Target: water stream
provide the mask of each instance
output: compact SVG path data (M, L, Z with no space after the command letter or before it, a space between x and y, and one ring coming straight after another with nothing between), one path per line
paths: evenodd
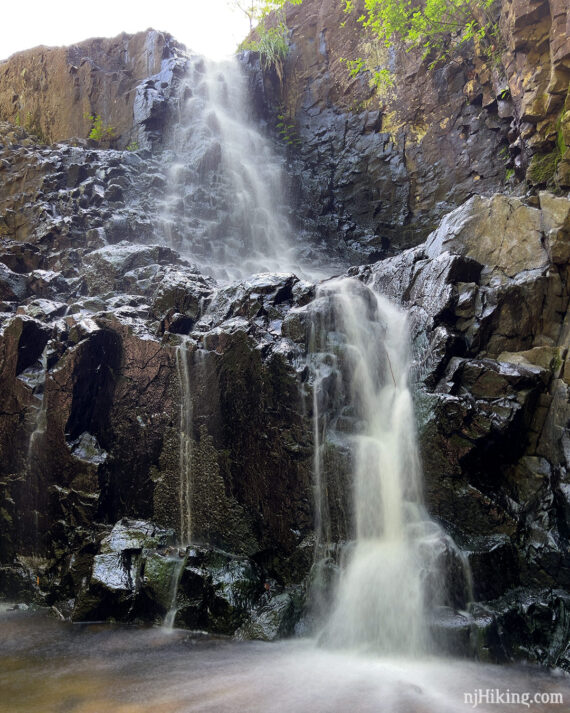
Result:
M36 559L41 549L40 543L42 538L40 522L42 518L40 511L44 503L38 491L39 484L38 469L44 452L47 425L48 405L48 399L46 393L46 386L48 374L48 355L50 348L49 342L44 348L38 362L20 374L19 378L28 384L33 390L33 394L36 402L30 415L31 427L26 455L25 468L27 475L27 483L28 497L27 512L23 516L30 546L30 555Z
M186 545L190 544L192 533L192 427L193 411L190 369L191 352L188 348L187 343L184 339L176 349L176 364L180 390L179 421L179 486L178 490L179 524L179 539L181 544Z
M162 626L168 630L173 630L176 615L178 611L177 598L178 588L187 560L186 552L179 550L175 556L168 558L171 565L171 569L169 593L169 605Z
M465 661L428 659L420 660L353 654L315 648L311 641L242 642L198 636L182 630L167 632L162 628L139 628L102 625L74 625L26 612L0 612L0 713L347 713L459 713L476 710L480 713L519 713L524 710L534 713L561 713L569 708L570 690L568 679L528 667L492 666ZM514 696L529 695L530 707L512 702ZM491 695L502 695L501 705L492 704ZM549 696L556 696L555 702L547 702Z
M210 639L175 630L168 638L162 630L75 626L17 612L3 612L0 633L0 713L185 713L191 712L336 713L455 713L475 707L465 702L465 694L480 689L541 692L560 691L570 700L567 680L544 675L533 669L502 668L428 657L431 649L430 616L445 600L445 573L438 562L447 537L425 512L410 387L406 315L360 281L346 278L321 283L314 302L308 361L313 371L314 461L317 561L341 543L341 574L318 639L270 644ZM307 265L299 268L295 243L287 216L281 162L273 155L270 142L251 124L245 80L235 62L220 65L192 58L168 191L161 218L170 243L222 282L262 271L312 271ZM179 392L179 542L185 546L192 542L192 351L184 340L175 350ZM336 453L352 486L344 533L333 532L330 514L336 473L330 454ZM176 592L186 559L181 556L173 566L165 628L172 629L176 613ZM30 458L43 432L42 401L30 443ZM539 703L531 709L537 713L563 710L563 706ZM482 702L478 711L494 711L497 707ZM504 711L520 710L520 706L502 705Z
M170 171L170 187L163 211L163 219L171 244L191 257L205 273L224 281L242 279L254 273L267 272L300 272L300 267L296 258L293 235L287 214L283 162L277 157L269 140L253 121L246 77L236 59L215 62L199 57L191 57L175 140L175 159Z
M40 358L41 364L41 369L38 383L34 391L34 395L40 400L34 416L33 429L30 435L27 458L29 468L37 454L37 449L41 448L47 425L47 412L48 402L45 391L48 369L48 357L49 343L44 349Z
M430 649L427 604L432 608L444 602L443 593L433 584L444 580L445 572L438 572L438 560L446 535L429 518L423 506L421 475L416 438L413 402L408 382L409 356L406 314L356 279L342 278L325 282L319 287L314 305L310 362L315 365L314 428L317 454L326 446L348 454L349 479L352 484L353 524L342 559L342 569L332 609L321 634L321 640L328 646L387 654L419 655ZM321 459L318 454L314 462L320 539L330 536L330 525L326 524L327 501ZM328 420L324 425L321 409Z
M412 399L408 383L409 360L406 315L355 278L327 280L318 287L312 311L309 360L313 375L315 534L315 568L340 552L342 572L334 594L332 611L321 612L321 642L331 647L388 654L420 655L430 650L427 599L432 610L445 601L439 562L447 537L428 517L423 506L420 465L417 450ZM163 218L171 243L220 281L243 279L255 272L288 270L309 274L314 267L298 264L298 249L289 221L282 162L252 118L246 80L237 62L213 63L198 57L191 57L174 145L175 158L170 171L170 190L164 205ZM177 349L176 360L180 388L179 539L184 546L192 542L192 419L191 356L184 341ZM340 496L352 500L346 505L345 532L333 532L331 509ZM328 456L335 449L344 452L348 467L345 483L335 482L334 463Z

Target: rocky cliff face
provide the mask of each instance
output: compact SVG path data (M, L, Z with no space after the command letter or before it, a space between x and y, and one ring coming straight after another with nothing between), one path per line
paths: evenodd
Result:
M138 140L134 107L141 102L141 96L137 96L137 88L145 78L149 81L139 89L139 94L161 94L161 81L168 82L169 76L153 79L154 75L167 71L170 60L176 56L178 47L171 37L155 31L133 35L124 34L112 39L97 38L69 47L54 48L41 47L18 53L0 64L0 119L18 126L48 142L54 142L74 138L87 138L92 128L91 116L100 116L104 127L112 130L112 135L105 138L107 142L122 148Z
M99 540L120 517L150 518L171 532L163 536L162 545L180 534L181 436L192 442L189 468L193 473L193 539L242 555L257 556L281 582L298 580L311 559L295 548L311 531L310 472L311 452L301 390L292 361L293 344L283 343L275 327L290 304L309 300L311 288L292 276L270 276L221 290L164 242L159 223L154 225L165 180L163 163L149 154L69 147L32 147L24 131L4 124L2 138L2 164L7 186L17 182L22 192L5 196L1 287L3 315L0 439L3 503L2 561L11 563L16 555L53 561L40 586L65 597L89 571ZM180 405L184 398L179 359L190 374L193 415L189 432L181 435ZM19 181L31 161L38 166L30 180ZM9 217L17 214L22 222L12 224ZM82 615L90 613L83 598Z
M290 141L296 189L304 205L301 225L308 224L333 245L339 240L353 261L373 260L422 241L444 214L475 194L484 195L497 190L517 188L515 182L526 177L532 185L568 188L568 89L570 50L568 43L568 11L563 1L504 0L498 8L503 39L494 62L486 62L471 48L431 72L418 54L396 47L388 51L365 35L357 20L362 4L349 16L335 0L316 0L289 9L288 22L291 29L291 49L282 86L275 77L266 78L265 89L269 99L285 118L295 142ZM372 87L369 71L351 78L344 60L362 57L372 66L390 71L392 86Z
M476 196L447 216L422 246L359 272L383 292L398 298L410 309L413 336L416 346L421 438L426 479L426 492L431 512L449 527L470 561L475 599L488 601L474 608L476 623L483 631L483 646L492 657L502 657L510 647L520 651L546 606L559 612L566 608L569 571L567 523L568 464L565 457L567 384L568 234L570 201L543 192L531 205L498 194L489 199ZM563 615L553 614L549 632L537 634L541 642L567 636ZM540 660L566 662L565 643L537 655Z
M308 363L316 287L292 274L268 274L223 286L198 271L190 256L176 251L162 210L175 158L168 141L188 59L175 44L150 32L146 38L113 40L103 66L125 61L125 43L162 49L160 66L151 58L129 96L133 103L123 136L137 136L139 151L102 149L80 143L41 144L21 126L0 124L0 403L0 592L53 604L76 619L162 620L175 610L179 625L271 639L309 626L316 593L326 600L328 579L336 577L334 554L351 535L350 460L336 442L327 443L324 473L332 533L328 560L314 568L314 375ZM291 183L308 251L322 241L341 247L348 261L374 262L348 272L409 309L415 356L414 379L429 511L454 538L474 577L472 618L456 612L465 597L459 553L441 552L450 572L447 607L435 625L442 648L491 660L522 658L569 667L569 586L568 339L570 200L545 190L525 197L490 193L504 183L503 146L524 155L544 126L537 116L533 136L522 136L534 79L499 101L478 60L469 58L429 75L410 57L402 67L401 95L378 107L365 81L348 83L339 59L341 36L335 5L308 1L291 15L294 44L282 97L296 124L296 149L290 151ZM547 90L557 98L566 55L557 30L563 13L557 11L547 33L552 53ZM544 36L546 4L533 3L534 15L512 2L510 27ZM276 99L276 86L251 73L257 102ZM533 65L518 46L512 56ZM22 59L16 56L2 68L7 73ZM510 83L519 77L510 63Z

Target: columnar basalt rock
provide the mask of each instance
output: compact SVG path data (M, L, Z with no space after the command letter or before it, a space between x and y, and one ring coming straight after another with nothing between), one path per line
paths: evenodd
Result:
M133 111L136 103L138 120L148 120L152 102L143 98L155 87L153 76L158 82L161 74L171 77L180 46L168 35L151 30L133 35L122 34L112 39L99 38L88 40L69 47L56 48L43 46L16 54L0 64L0 119L21 127L49 142L88 137L93 124L91 116L101 116L103 127L112 129L112 142L121 148L138 140L138 130L134 125L135 115ZM156 91L164 93L165 84ZM143 111L145 102L148 106L148 112ZM145 87L137 87L145 79Z
M222 286L198 271L190 256L175 250L164 223L164 191L173 158L167 144L184 56L169 56L164 68L154 54L138 86L132 118L148 148L132 151L41 144L22 127L0 123L0 409L0 592L54 604L76 619L96 617L159 621L176 605L177 624L269 639L292 632L301 613L315 553L313 374L307 364L316 286L290 273L264 274ZM560 590L570 584L568 529L570 482L568 452L570 200L545 191L524 199L500 194L484 197L503 181L497 147L507 144L507 128L522 105L513 88L509 107L486 102L483 83L466 102L463 91L473 66L469 58L429 75L409 58L400 114L352 105L370 100L370 91L359 79L348 85L339 60L341 29L327 30L327 3L305 3L291 15L294 49L282 91L298 120L299 150L290 163L307 257L320 241L339 246L353 262L374 262L348 271L408 309L415 356L414 377L429 512L454 536L473 572L474 620L451 616L464 651L477 637L479 654L495 660L524 655L544 663L569 666L570 655L560 643L567 636L568 598ZM325 443L323 455L333 554L351 537L350 456L336 443ZM193 403L187 431L193 547L170 550L180 538L180 404L186 388ZM453 576L447 602L450 610L465 599L464 572L446 550ZM537 2L527 20L512 21L517 33L543 22L545 4ZM563 67L564 43L552 38L553 66ZM182 344L190 379L183 385L176 358ZM169 598L172 573L180 574L178 598ZM358 428L348 412L339 427ZM333 556L324 564L333 579ZM416 97L420 77L426 92Z
M559 0L505 0L497 6L501 34L491 60L467 46L450 62L438 64L432 71L417 52L407 52L397 44L388 50L366 33L357 21L362 4L347 16L337 0L315 0L289 9L290 49L282 84L266 72L264 91L267 99L288 126L286 143L291 162L294 191L301 201L300 227L316 229L331 246L339 244L355 263L374 260L421 242L444 215L474 194L489 195L505 186L511 191L525 177L533 186L568 188L568 93L569 83L568 10ZM346 61L362 57L370 66L390 71L390 85L372 86L370 71L351 76Z

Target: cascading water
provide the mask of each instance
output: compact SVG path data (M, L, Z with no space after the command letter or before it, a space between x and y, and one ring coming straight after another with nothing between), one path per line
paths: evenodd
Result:
M168 646L150 628L70 628L42 615L46 636L15 611L0 651L0 686L9 693L0 697L0 713L44 713L46 709L78 711L163 710L268 713L341 713L354 706L362 713L417 711L425 713L455 713L465 707L465 695L490 694L505 686L520 691L562 687L563 681L509 668L507 679L500 668L449 660L393 660L387 657L353 655L363 652L414 655L430 650L430 614L444 598L439 561L445 536L424 512L408 373L409 362L405 315L357 279L335 279L321 285L309 310L313 318L309 346L313 383L316 558L331 557L343 540L343 565L333 605L320 634L321 648L309 642L218 642L173 636ZM275 161L264 139L245 124L243 80L229 64L222 71L195 58L179 139L179 152L171 174L173 186L163 215L172 244L221 280L241 278L261 269L295 269ZM192 396L199 393L205 353L184 339L175 351L180 393L179 430L179 550L168 549L156 557L155 566L164 573L159 598L166 628L171 628L184 598L177 599L178 586L187 571L193 530L200 532L199 518L192 519ZM38 403L28 451L28 466L45 443L47 362L44 358L41 376L36 364L29 375ZM292 616L287 594L272 596L267 592L261 622L271 624L272 616ZM338 494L346 490L344 478L353 482L353 517L339 516ZM70 573L79 573L83 563L69 561ZM545 713L562 708L548 705L532 709ZM477 709L489 712L497 707L491 703ZM124 584L120 578L112 578L112 586Z
M48 371L48 355L50 347L49 341L42 352L39 362L21 374L20 378L28 383L33 389L34 395L38 402L32 415L32 424L26 457L26 469L27 473L30 521L27 525L29 529L28 534L31 550L34 557L38 554L40 547L40 509L38 489L38 467L45 445L48 409L48 401L46 393L46 386Z
M184 339L176 349L176 364L180 389L179 424L179 487L178 491L179 501L179 539L181 544L187 545L191 543L192 529L192 419L193 411L190 372L190 354L187 343Z
M320 638L330 646L415 654L428 649L427 599L439 601L437 563L443 533L426 515L422 505L421 476L417 451L412 400L408 386L408 338L404 314L357 279L336 279L320 285L315 299L309 349L314 378L313 400L316 537L315 560L317 564L334 560L343 526L332 525L330 462L326 462L331 443L348 454L353 482L355 543L344 549L344 564L333 608ZM170 190L164 205L163 220L170 244L199 264L200 270L223 281L243 279L256 272L284 270L315 275L315 266L300 268L285 204L281 162L275 157L270 143L251 122L246 80L237 62L213 63L197 57L190 58L170 172ZM180 544L189 545L192 539L192 395L188 344L177 346L176 361L180 387L179 524ZM335 494L346 491L345 483L334 483Z
M173 556L169 557L169 563L171 566L169 594L169 602L167 611L163 623L163 627L169 630L173 629L176 616L178 611L177 600L178 587L180 582L187 559L187 551L179 551Z
M385 653L418 654L428 650L427 595L429 589L430 604L438 604L442 595L437 590L437 560L443 534L427 516L422 504L421 472L416 442L413 403L408 383L409 357L406 315L357 279L346 278L325 282L319 287L313 310L313 352L310 357L315 373L316 396L314 413L317 454L322 447L321 440L328 437L339 448L348 449L353 481L354 541L347 549L333 607L320 637L326 645ZM320 537L325 539L330 530L323 521L327 501L318 455L315 464L317 511L320 515ZM325 412L330 425L320 426L323 416Z
M44 437L47 425L47 399L45 393L45 388L47 377L48 345L44 349L41 356L41 370L39 373L39 380L33 394L39 399L39 404L35 413L33 423L34 427L30 435L27 458L29 469L36 455L36 449L40 448Z
M191 57L175 143L175 159L170 171L170 189L164 207L164 223L171 244L197 262L202 271L224 281L241 279L253 273L265 272L300 271L296 262L291 229L285 208L282 162L278 160L269 141L256 127L252 119L247 89L247 80L236 59L215 63L200 57Z

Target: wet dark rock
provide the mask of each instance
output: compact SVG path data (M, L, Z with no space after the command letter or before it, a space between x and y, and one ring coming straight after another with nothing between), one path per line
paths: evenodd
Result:
M158 73L148 78L137 86L134 101L133 114L134 126L138 129L137 138L141 149L148 149L161 144L164 138L164 128L169 125L178 108L178 95L179 81L183 77L187 63L187 59L176 44L172 42L168 56L164 57Z
M0 263L0 299L8 301L13 301L20 302L28 295L28 281L26 277L12 271L2 263Z
M152 314L158 319L166 318L169 313L169 325L173 324L172 315L179 314L188 318L184 333L188 333L192 327L209 305L214 288L214 284L212 280L203 277L192 268L182 266L178 267L167 267L160 271L155 282L155 289L152 295ZM182 333L178 330L166 326L166 331Z
M103 620L111 618L129 618L134 610L136 596L140 590L144 551L164 547L173 542L174 532L158 528L153 524L141 521L131 521L126 519L117 523L108 535L101 541L98 552L94 557L89 581L79 594L72 616L75 621L92 620Z
M129 273L138 268L147 268L152 265L158 265L177 262L179 258L177 253L167 247L158 245L153 246L135 245L125 241L93 251L84 258L88 269L85 276L90 294L104 294L105 292L128 289L133 286L122 281Z
M4 565L0 566L0 595L9 601L22 599L26 601L35 601L37 594L37 587L35 578L31 571L23 564L18 563L14 565ZM22 603L22 607L27 606Z
M570 598L566 591L558 590L531 591L520 589L513 591L506 596L476 607L473 612L474 618L474 637L480 658L484 660L505 661L522 658L543 665L567 665L566 654L568 638L570 631L570 618L569 614Z
M441 606L429 619L429 629L435 651L440 654L456 657L469 657L473 656L472 633L472 624L471 617L465 612L458 612L455 608Z
M178 608L177 621L195 629L204 629L222 634L233 634L248 615L252 607L259 599L264 590L261 569L248 559L232 556L218 550L191 547L189 551L188 560L180 581L177 603Z
M174 546L174 533L143 521L131 521L124 519L115 525L110 533L103 538L92 561L88 582L81 589L72 616L74 620L122 618L123 619L163 622L168 612L172 609L176 625L223 634L232 634L244 622L264 591L262 570L251 560L210 548Z
M42 264L42 257L38 247L30 244L9 241L4 238L2 242L2 252L0 255L0 261L15 273L22 274L28 273L34 270L40 268Z
M293 633L300 616L299 602L295 600L295 596L287 592L283 592L275 595L265 595L262 599L262 603L255 608L248 619L236 632L235 636L239 639L255 639L270 641L289 636Z
M516 585L519 575L516 549L514 543L507 535L496 535L473 537L462 544L462 550L466 555L472 576L473 596L476 601L492 600L499 597Z

